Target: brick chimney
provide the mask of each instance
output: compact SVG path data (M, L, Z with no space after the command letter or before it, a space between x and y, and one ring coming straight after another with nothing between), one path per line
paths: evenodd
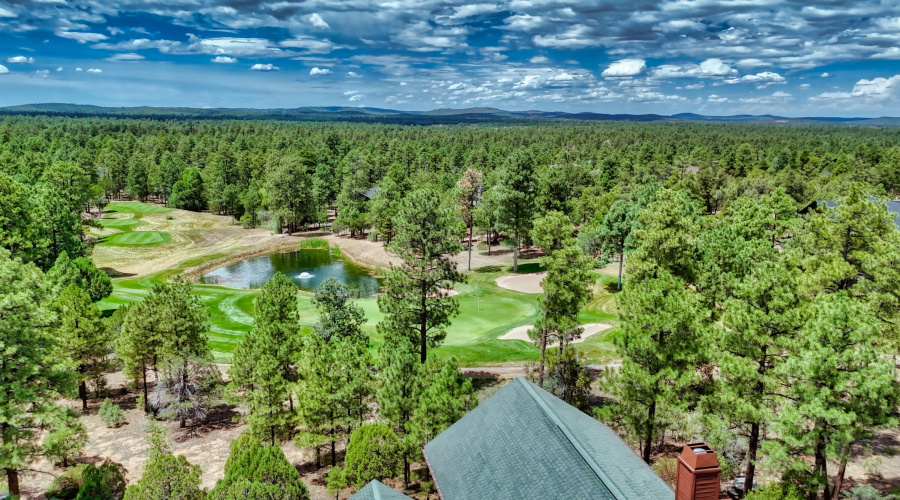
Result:
M720 477L721 473L718 463L717 454L705 443L700 442L686 444L678 458L678 469L676 479L676 491L675 500L717 500L719 496Z

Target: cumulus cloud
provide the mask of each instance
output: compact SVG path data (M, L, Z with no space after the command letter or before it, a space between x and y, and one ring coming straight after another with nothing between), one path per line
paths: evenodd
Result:
M48 75L49 75L50 71L45 69L43 70L37 70L34 72L38 75L45 77Z
M250 70L255 71L261 71L266 72L279 70L280 68L270 63L263 64L261 63L256 63L250 67Z
M75 71L77 72L81 72L84 70L80 67L76 67Z
M811 98L812 100L825 101L845 101L878 102L882 101L895 97L900 86L900 75L896 75L889 78L880 77L872 79L860 79L849 92L826 92Z
M707 97L707 101L715 104L728 102L730 100L726 97L723 97L716 94L711 94Z
M582 25L576 25L570 27L561 33L549 35L537 35L533 37L534 44L539 47L546 47L568 49L581 49L601 45L602 40L593 34L588 26Z
M55 70L58 72L62 72L63 70L63 68L61 67L59 67Z
M365 97L364 95L356 94L349 97L348 101L352 102L361 100L362 99Z
M87 70L85 70L89 73L93 73L98 74L104 72L100 69L95 68L91 68Z
M237 63L238 61L236 58L228 56L216 56L215 58L211 59L211 62L215 63L228 64Z
M546 64L550 62L550 60L547 56L537 55L539 56L534 56L529 59L529 62L533 64Z
M479 4L469 4L455 7L455 12L451 15L449 17L454 20L460 20L481 15L500 11L501 7L496 4L483 3Z
M19 16L14 12L2 6L0 6L0 18L14 18ZM1 72L0 72L1 75L3 73Z
M332 70L325 68L314 67L310 70L309 74L314 76L319 75L327 75L332 73Z
M7 63L29 64L34 62L34 57L18 56L15 56L7 58Z
M121 53L119 54L115 54L111 56L106 59L107 61L116 62L132 62L141 60L145 59L145 57L136 53Z
M700 77L722 77L736 74L737 70L734 69L720 59L716 58L712 58L703 61L699 64L677 65L662 65L653 69L653 76L658 79L675 78Z
M362 76L356 72L350 71L348 72L347 72L346 76L352 78L358 78Z
M610 64L608 68L604 70L600 75L604 77L627 77L639 75L646 70L646 62L642 59L621 59Z
M0 75L8 74L9 73L9 69L5 66L4 65L0 65Z
M85 32L78 32L61 30L57 30L55 34L60 37L76 40L79 43L83 44L89 42L98 42L109 38L105 35L97 33Z
M315 27L321 29L327 29L331 26L326 22L324 20L318 13L314 13L307 16L307 21Z

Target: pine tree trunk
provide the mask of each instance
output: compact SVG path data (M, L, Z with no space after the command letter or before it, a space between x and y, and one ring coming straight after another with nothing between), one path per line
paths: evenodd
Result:
M839 469L838 469L836 481L831 496L831 500L839 500L845 477L846 468L849 457L850 445L848 444L842 456Z
M186 421L185 417L181 417L180 420L180 429L184 429L186 426Z
M491 232L490 230L486 232L486 237L488 248L488 256L491 256L491 241L492 237Z
M752 489L754 480L756 460L759 443L760 429L760 425L758 422L754 422L751 426L747 457L748 463L742 496L744 496Z
M82 380L79 384L79 398L82 400L83 412L85 412L88 410L87 399L87 394L86 381Z
M468 240L468 259L467 270L471 270L472 245L472 226L470 223L469 227Z
M650 405L648 412L647 430L644 441L643 454L643 460L648 464L650 464L651 458L652 436L653 436L654 424L656 409L656 399L654 394L653 400Z
M147 386L146 367L142 364L142 374L143 384L144 404L144 408L145 414L150 412L149 411L148 390Z
M423 311L420 326L420 360L422 364L426 363L427 357L427 317L425 317L425 312L427 309L427 292L423 290L421 300L421 310Z
M547 340L546 330L544 329L542 324L541 333L541 351L539 371L539 387L543 388L543 386L545 375L545 355Z
M20 488L18 478L18 473L16 469L12 468L7 468L6 471L8 486L11 497L15 499L19 498L20 492Z
M623 250L621 254L620 252L620 263L618 277L617 290L621 290L622 288L622 279L624 260L624 252Z
M518 229L516 229L515 234L515 242L514 257L514 261L513 272L517 272L518 259L519 251L519 242Z
M829 494L827 468L827 460L825 454L825 448L824 437L820 429L814 451L815 465L813 476L815 481L817 482L816 487L809 492L809 500L817 500L820 483L824 483L824 499L829 499Z

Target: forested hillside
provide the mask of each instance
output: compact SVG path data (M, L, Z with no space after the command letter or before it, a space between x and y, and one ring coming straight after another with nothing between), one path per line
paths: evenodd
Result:
M520 249L542 257L543 280L528 341L541 350L523 370L540 386L607 423L664 475L671 445L702 437L720 451L723 476L782 483L786 498L839 498L856 443L895 421L898 387L894 360L900 341L900 235L884 202L900 190L900 128L621 122L421 126L253 121L171 121L87 118L10 117L0 120L0 364L0 390L12 395L0 404L0 468L6 469L11 490L19 470L41 455L67 466L88 438L74 411L55 406L60 399L78 397L85 412L92 392L99 397L108 372L121 367L139 397L137 406L153 418L201 422L224 398L248 433L234 442L225 472L208 498L243 498L253 461L266 462L280 472L252 487L276 491L293 484L290 499L310 496L277 446L289 441L314 454L316 467L329 457L329 492L377 478L402 478L405 486L417 480L426 497L433 483L411 474L423 446L477 404L474 387L453 358L429 355L446 340L448 326L461 310L451 290L474 275L451 260L475 234L488 245L511 248L513 272L518 271ZM276 273L255 297L253 328L236 346L225 385L213 363L207 335L209 311L186 279L152 283L142 299L103 319L96 303L113 293L113 283L90 259L99 214L115 200L149 201L175 208L230 216L236 224L285 234L325 228L383 244L401 263L386 271L378 299L377 346L362 327L367 318L348 289L329 281L308 298L319 319L311 329L298 323L298 291L289 278ZM595 293L596 268L618 263L619 283L609 283L622 322L613 339L616 361L598 368L594 380L575 341L584 333L579 315ZM172 453L160 431L151 425L148 467L125 498L146 498L168 480L201 499L198 469ZM391 449L383 465L365 461L380 449ZM111 425L121 423L121 414L104 402ZM339 469L338 448L347 444L346 465ZM833 200L835 208L809 207L815 200Z

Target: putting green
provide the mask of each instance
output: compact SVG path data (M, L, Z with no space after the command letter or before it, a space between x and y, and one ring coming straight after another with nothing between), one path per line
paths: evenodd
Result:
M157 231L130 231L112 234L103 238L99 244L109 246L140 246L153 245L171 242L171 236L169 233Z
M128 202L111 202L106 208L105 213L129 213L134 214L134 218L138 219L145 214L151 214L171 212L173 209L162 206L141 202L132 201Z

